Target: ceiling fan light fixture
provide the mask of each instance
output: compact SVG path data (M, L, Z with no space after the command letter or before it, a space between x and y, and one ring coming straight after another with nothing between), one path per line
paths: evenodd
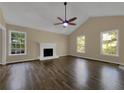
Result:
M63 24L64 27L67 27L68 25L67 21L66 23L65 21Z

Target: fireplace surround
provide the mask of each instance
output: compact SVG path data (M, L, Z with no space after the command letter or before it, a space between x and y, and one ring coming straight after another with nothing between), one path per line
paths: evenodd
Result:
M54 43L40 43L40 60L45 60L58 58L59 57L56 52L57 52L56 49L56 44Z

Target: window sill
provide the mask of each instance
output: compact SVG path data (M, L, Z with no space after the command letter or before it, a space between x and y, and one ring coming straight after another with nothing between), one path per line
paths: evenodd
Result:
M26 54L9 54L9 56L24 56L28 54Z
M85 54L85 52L76 52L79 54Z
M107 56L118 57L119 57L119 55L115 55L109 54L102 54L100 55Z

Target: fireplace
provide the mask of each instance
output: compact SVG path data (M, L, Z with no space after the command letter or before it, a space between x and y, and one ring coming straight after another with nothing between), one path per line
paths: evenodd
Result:
M51 48L47 48L43 50L44 54L44 58L45 57L53 56L53 49Z
M40 43L40 55L39 59L42 60L54 59L60 57L57 55L56 44L54 43Z

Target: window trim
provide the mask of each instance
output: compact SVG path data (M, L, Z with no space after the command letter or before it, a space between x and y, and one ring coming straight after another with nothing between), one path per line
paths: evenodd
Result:
M119 30L117 29L112 29L114 30L105 31L101 32L100 35L100 54L102 55L111 56L118 57L119 55ZM116 53L118 54L109 54L103 53L102 45L103 43L102 38L103 40L103 33L108 33L109 32L116 32L117 34L117 49Z
M83 54L87 53L86 52L86 36L83 34L79 35L76 37L76 53ZM85 45L83 47L85 48L84 52L78 52L77 49L77 38L83 36L85 37Z
M16 56L23 55L27 55L27 33L25 32L14 30L10 30L9 33L9 44L8 42L9 46L9 56ZM24 48L25 53L17 54L11 54L11 34L12 32L23 33L25 34L25 44L24 42L25 46L25 50Z

